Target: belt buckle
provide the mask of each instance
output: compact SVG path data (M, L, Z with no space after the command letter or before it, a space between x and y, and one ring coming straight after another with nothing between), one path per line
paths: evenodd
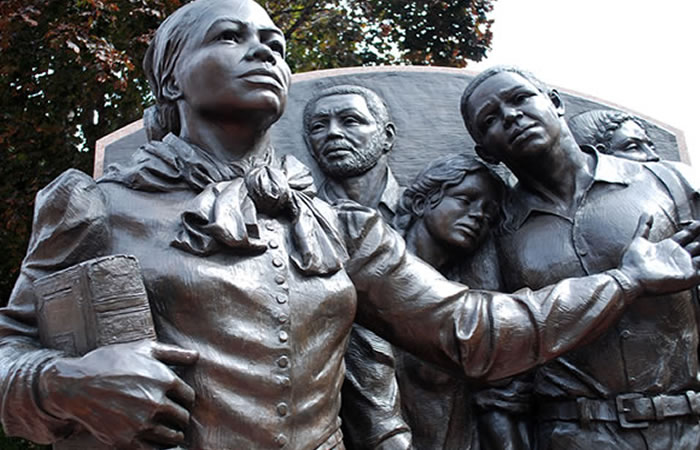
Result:
M587 398L583 397L578 397L576 400L576 404L578 416L581 426L585 428L590 424L594 417L592 410L592 405L591 401Z
M694 391L690 390L685 392L684 395L692 414L696 416L696 417L700 417L700 394Z
M618 420L622 428L629 429L647 428L649 425L649 421L638 421L634 422L627 419L626 414L632 411L625 406L624 402L628 400L633 400L641 398L645 398L643 394L635 393L619 394L615 400L616 404L616 408L618 416Z

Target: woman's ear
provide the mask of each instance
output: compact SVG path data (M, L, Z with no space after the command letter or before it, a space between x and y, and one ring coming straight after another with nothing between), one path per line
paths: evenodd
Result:
M182 98L183 94L176 81L174 77L171 75L164 80L161 91L163 97L168 100L174 102Z

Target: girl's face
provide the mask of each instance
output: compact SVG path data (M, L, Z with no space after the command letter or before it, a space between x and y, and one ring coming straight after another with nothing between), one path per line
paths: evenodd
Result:
M285 41L283 33L276 27L268 15L257 3L247 0L221 0L210 5L195 28L189 33L196 42L187 45L175 70L175 82L184 99L192 109L206 117L217 119L242 119L255 116L254 112L261 112L272 123L280 117L285 108L291 73L285 61Z
M424 213L423 218L426 227L433 237L445 245L458 248L467 253L475 251L485 240L491 227L498 217L501 187L486 174L482 170L465 176L461 183L445 190L444 195L440 202L432 208L428 207Z

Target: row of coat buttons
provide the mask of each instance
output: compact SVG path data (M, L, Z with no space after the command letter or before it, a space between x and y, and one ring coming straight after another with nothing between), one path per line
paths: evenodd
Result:
M287 416L289 412L289 408L288 404L284 402L280 402L276 407L277 414L281 417ZM277 366L283 369L288 369L290 362L288 356L284 355L277 358ZM275 442L280 448L284 447L288 444L289 440L285 434L280 434L275 437ZM272 265L276 268L280 269L284 267L284 262L282 258L278 256L274 256L272 260ZM275 299L279 305L285 305L288 300L287 296L283 293L275 294ZM277 317L279 324L287 324L289 320L289 315L284 312L280 312ZM282 330L277 334L280 342L287 342L289 339L288 331ZM282 274L277 274L274 279L275 283L281 286L287 281L286 277ZM283 376L278 378L282 385L286 387L291 387L291 381L289 377ZM272 239L267 242L270 249L275 250L279 248L278 240ZM275 226L271 221L266 224L267 231L275 231Z
M282 258L275 256L272 260L272 265L277 268L281 268L284 264ZM283 330L278 333L278 337L281 342L287 342L289 338L289 334ZM277 294L275 297L277 302L280 304L285 304L287 301L287 296L283 294ZM279 286L285 283L286 279L283 275L279 274L275 276L275 281ZM282 312L278 317L279 323L283 324L288 321L288 315ZM270 248L274 249L278 248L278 243L274 240L270 240L269 245Z
M283 260L280 257L276 256L272 260L272 265L277 268L282 268L284 264ZM278 333L279 342L287 342L289 338L289 334L283 330ZM283 294L277 294L275 298L279 304L285 304L287 301L287 297ZM279 274L275 276L275 281L279 286L285 283L286 279L283 275ZM288 321L288 315L281 313L278 317L279 323L283 324ZM268 246L272 249L277 249L279 245L276 240L272 239L268 242ZM274 230L274 226L269 222L266 227L269 230Z

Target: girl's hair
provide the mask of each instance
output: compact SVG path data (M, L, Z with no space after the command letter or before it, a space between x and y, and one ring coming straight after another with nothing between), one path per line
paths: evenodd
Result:
M470 155L464 154L457 154L441 158L434 161L419 173L415 180L403 193L395 221L395 225L402 231L407 230L418 218L422 217L427 208L432 209L440 203L444 196L447 189L460 184L469 175L481 172L494 181L499 190L499 197L503 198L506 187L502 179L488 167Z

